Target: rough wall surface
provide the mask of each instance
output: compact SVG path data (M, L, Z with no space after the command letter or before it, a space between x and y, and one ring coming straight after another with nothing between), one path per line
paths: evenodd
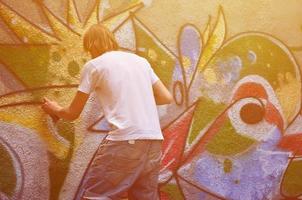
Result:
M61 121L55 126L50 118L40 110L41 99L44 95L67 106L75 94L82 66L90 58L82 49L81 37L90 25L101 21L114 32L122 49L135 52L149 60L157 74L174 95L175 104L158 107L164 137L159 193L162 200L187 199L295 199L302 198L302 132L301 99L302 31L302 2L293 0L250 0L246 1L224 0L143 0L49 0L0 0L0 199L14 199L18 200L39 199L72 199L94 153L109 127L103 117L96 98L92 95L79 119L74 122Z

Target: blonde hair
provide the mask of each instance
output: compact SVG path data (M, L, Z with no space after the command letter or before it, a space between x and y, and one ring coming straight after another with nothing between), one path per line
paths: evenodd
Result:
M103 25L101 24L93 24L84 35L83 40L83 46L85 51L91 52L93 51L99 55L100 55L106 52L116 50L118 49L118 45L114 36L112 32Z

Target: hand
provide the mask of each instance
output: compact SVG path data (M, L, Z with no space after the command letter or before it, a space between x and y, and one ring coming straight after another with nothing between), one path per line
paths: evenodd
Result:
M41 107L47 114L49 114L55 124L60 118L57 115L57 114L62 108L57 102L53 101L50 100L45 97L43 99L43 103Z

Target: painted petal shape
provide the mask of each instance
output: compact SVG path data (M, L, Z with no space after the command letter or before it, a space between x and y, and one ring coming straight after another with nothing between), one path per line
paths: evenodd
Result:
M216 24L213 31L210 35L206 45L204 48L204 49L199 66L198 66L200 71L202 71L207 64L214 55L216 52L222 45L225 39L226 33L226 26L223 9L221 7L219 10L218 18L216 22Z
M285 150L293 152L296 155L302 155L302 133L298 133L296 134L289 135L283 136L283 137L279 144L279 147Z
M185 146L191 123L196 105L194 104L169 126L163 130L163 134L165 139L162 146L163 150L163 154L161 162L161 171L163 172L167 170L170 171L174 172L177 168L180 163L181 158L184 151Z
M196 70L199 59L201 55L202 47L202 39L201 35L199 31L195 26L191 25L185 25L180 31L179 38L178 36L179 48L179 57L181 65L184 71L185 77L186 86L189 88L189 86L193 80Z

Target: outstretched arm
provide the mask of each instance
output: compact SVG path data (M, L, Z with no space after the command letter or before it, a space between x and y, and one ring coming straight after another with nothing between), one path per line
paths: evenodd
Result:
M157 105L160 105L169 104L173 102L173 98L170 92L169 91L162 82L163 81L158 80L152 85L153 89L153 91L155 99Z
M78 91L75 96L70 106L65 108L59 105L56 101L52 101L46 98L42 99L44 100L43 106L42 104L42 109L48 114L56 121L60 118L71 121L77 119L81 113L89 97L89 94L88 94Z

